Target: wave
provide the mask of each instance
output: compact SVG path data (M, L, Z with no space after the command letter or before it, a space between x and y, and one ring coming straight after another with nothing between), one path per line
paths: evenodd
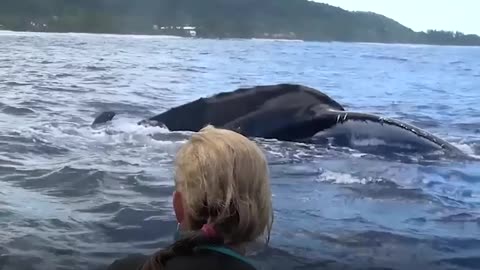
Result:
M95 72L100 71L106 71L110 69L109 67L105 67L95 66L90 65L86 67L86 70Z
M63 93L61 92L70 93L75 93L73 94L80 93L90 93L94 91L90 89L89 89L73 87L61 87L43 86L35 86L34 89L45 92L58 92Z
M328 171L326 171L319 176L318 175L317 181L321 182L325 182L339 184L363 184L363 185L371 183L381 183L385 182L385 179L378 178L374 177L357 177L347 173L334 172Z
M105 111L113 111L119 113L123 113L126 115L139 115L140 111L142 119L147 116L154 115L154 112L149 110L150 109L143 105L138 105L134 103L119 101L114 102L108 101L88 100L90 101L84 101L83 104L96 110L97 113ZM91 121L93 122L94 118L93 114Z
M279 50L271 50L270 41L221 42L221 47L212 40L167 41L168 37L87 34L11 33L3 45L2 65L16 68L0 80L7 96L0 109L0 198L3 203L0 210L5 222L0 223L2 244L0 265L10 269L93 269L130 253L150 253L170 243L176 224L171 207L175 153L192 133L136 125L140 120L188 100L242 84L254 85L289 79L323 87L358 108L396 115L434 130L469 154L480 155L477 131L464 119L477 117L477 95L471 81L476 66L467 53L436 47L434 52L409 45L386 45L330 43L284 46L278 43ZM254 139L266 153L269 163L275 212L275 221L269 250L254 259L266 269L391 269L475 269L480 248L478 237L480 194L478 161L421 158L409 153L404 156L385 157L372 153L329 144L321 145ZM112 109L119 113L111 123L99 128L90 127L96 113ZM7 105L34 111L22 117L1 112ZM380 151L383 141L365 139L356 142ZM235 55L246 56L236 65L218 65ZM194 76L204 71L202 67L208 67L210 76ZM321 61L335 54L335 61ZM9 53L7 48L16 48L16 54ZM465 63L448 65L460 59ZM47 86L40 92L35 86ZM80 73L87 76L69 75Z
M410 60L406 58L404 58L391 56L381 55L376 55L364 54L359 57L370 59L385 60L390 60L398 62L407 62Z
M10 82L6 82L5 85L10 86L28 86L32 84L30 83L23 82L13 81L8 81Z
M76 76L74 74L68 73L57 73L59 74L55 74L54 77L59 78L64 78Z
M476 213L469 213L463 212L465 213L462 213L447 215L443 217L435 219L432 220L444 223L470 223L476 223L480 224L480 215Z
M12 115L21 116L26 115L35 114L35 110L34 112L32 109L20 107L11 106L7 106L2 109L2 111L3 113Z
M397 270L416 269L451 269L453 265L464 267L458 269L476 269L478 261L478 255L474 253L478 249L480 244L477 240L467 238L454 240L455 246L448 248L448 240L438 240L420 236L416 237L397 233L374 230L360 232L345 232L332 235L325 234L309 235L309 242L321 241L317 250L311 248L308 244L304 246L288 247L288 252L286 246L279 244L274 248L270 248L257 254L254 259L269 269L357 269L393 269ZM438 254L445 252L445 247L451 252L456 252L460 255L443 256Z
M439 266L444 265L446 265L450 267L454 266L458 267L462 267L459 269L470 269L472 270L477 269L480 265L480 256L476 255L471 255L473 256L463 257L459 257L447 258L439 260L435 263Z

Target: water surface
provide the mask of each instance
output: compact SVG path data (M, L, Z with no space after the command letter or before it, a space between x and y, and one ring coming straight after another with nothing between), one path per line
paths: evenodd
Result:
M472 156L480 154L480 48L365 44L288 42L253 40L204 40L158 37L74 34L44 34L0 32L0 193L0 264L6 269L101 269L116 259L132 253L150 253L170 243L176 225L170 203L173 189L172 160L178 148L190 134L136 126L137 121L194 99L241 87L277 83L299 83L320 89L352 110L381 114L403 120L428 130L453 143ZM395 160L347 149L326 148L268 140L257 140L268 156L272 177L275 221L270 248L254 258L265 269L334 269L369 266L387 269L480 269L480 163L460 160L427 161L413 158L409 161ZM92 129L89 125L97 114L106 110L115 110L120 114L108 128Z

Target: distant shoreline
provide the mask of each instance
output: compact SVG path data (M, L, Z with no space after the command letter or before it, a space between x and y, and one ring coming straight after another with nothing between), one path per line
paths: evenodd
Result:
M288 1L259 1L254 7L247 1L184 0L180 1L165 0L145 1L117 0L94 0L84 1L44 0L40 2L33 0L18 0L0 2L0 29L31 32L76 33L158 36L162 35L197 38L201 39L267 39L280 41L329 42L358 43L399 44L480 47L480 35L433 29L417 32L386 16L372 12L349 11L324 3L306 0Z
M63 31L65 32L47 31L21 31L4 29L0 29L0 38L2 33L22 33L27 34L31 33L36 34L59 34L98 35L121 36L132 36L157 37L177 39L211 40L246 40L261 41L284 42L301 42L324 43L332 43L355 44L367 44L390 45L412 45L431 46L454 47L480 47L480 45L458 44L447 44L400 42L382 42L374 41L376 42L362 41L350 41L328 40L305 40L299 39L277 38L273 38L253 37L249 38L235 37L203 37L199 36L195 37L180 35L155 34L149 33L124 33L102 32L71 32Z

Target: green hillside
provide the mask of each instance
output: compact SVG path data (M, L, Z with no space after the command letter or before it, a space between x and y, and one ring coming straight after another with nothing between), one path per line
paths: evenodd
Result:
M321 41L369 42L394 43L418 43L452 45L480 45L480 37L475 35L466 35L456 32L436 31L416 32L387 17L378 14L366 12L351 12L325 4L304 0L149 0L1 0L0 5L0 27L12 30L27 31L74 32L141 34L159 34L192 35L189 31L170 27L190 25L196 27L196 37L227 38L282 38Z

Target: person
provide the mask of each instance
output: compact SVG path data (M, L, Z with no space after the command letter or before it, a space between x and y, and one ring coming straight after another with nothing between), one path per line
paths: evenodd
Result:
M108 269L113 270L158 270L163 269L172 270L205 269L255 270L255 265L245 257L250 244L261 241L268 245L273 221L273 215L268 165L266 158L261 150L254 142L239 134L229 130L216 128L209 125L192 135L188 142L181 147L176 156L175 163L175 190L173 194L173 207L178 225L175 242L168 247L146 258L127 259L115 261Z

